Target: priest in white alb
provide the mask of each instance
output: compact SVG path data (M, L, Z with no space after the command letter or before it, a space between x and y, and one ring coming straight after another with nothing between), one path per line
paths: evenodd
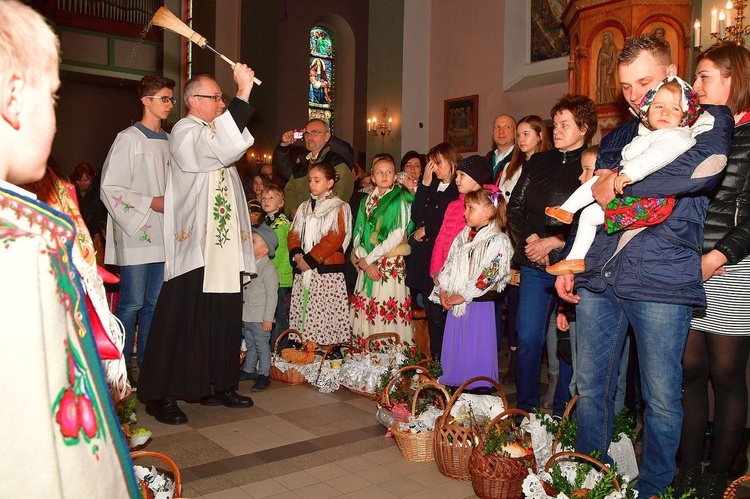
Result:
M139 380L138 398L146 404L146 411L164 424L185 424L188 418L177 405L176 399L190 400L199 399L203 405L221 405L238 408L253 406L252 399L235 393L239 383L239 358L242 304L241 274L255 274L255 260L252 248L251 227L246 201L235 163L255 141L246 127L254 110L248 101L253 84L254 72L244 64L236 64L232 72L237 88L236 96L226 106L219 84L209 75L197 75L185 85L184 100L190 112L172 128L164 212L165 250L165 281L156 307Z

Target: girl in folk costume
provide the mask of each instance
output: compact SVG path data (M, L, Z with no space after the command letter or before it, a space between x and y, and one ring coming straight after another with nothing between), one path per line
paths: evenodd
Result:
M493 190L483 189L466 194L464 215L467 225L453 241L446 261L438 276L438 282L429 299L449 311L446 324L441 356L443 371L440 381L443 385L456 386L475 376L485 376L498 380L497 346L494 304L494 297L508 284L512 251L510 239L504 232L506 226L505 199L493 185ZM483 388L489 385L481 383L470 384L469 389Z
M295 274L292 290L290 312L290 327L300 331L304 340L326 345L348 341L350 334L347 293L344 274L344 252L351 239L351 212L348 204L339 198L332 189L339 176L333 167L326 163L318 163L308 170L308 180L311 198L300 205L295 216L288 238L289 255Z
M371 334L381 332L397 332L402 340L411 342L413 338L411 322L411 298L405 283L405 264L404 257L410 253L410 247L406 242L413 194L394 185L396 174L395 163L391 155L383 155L372 165L372 175L376 188L361 201L354 231L352 261L359 271L352 301L351 317L353 333L367 337Z

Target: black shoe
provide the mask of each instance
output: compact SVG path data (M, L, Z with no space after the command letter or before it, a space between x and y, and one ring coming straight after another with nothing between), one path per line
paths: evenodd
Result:
M256 383L251 387L251 391L255 392L259 392L267 390L270 386L271 382L269 376L262 375L258 375Z
M248 408L254 405L252 398L239 395L233 390L223 393L216 393L210 396L203 398L200 403L205 406L216 406L223 405L230 408Z
M179 408L174 397L169 396L160 400L152 400L147 403L145 409L147 414L151 415L158 421L165 424L174 425L186 424L188 421L186 414Z
M239 376L239 380L242 381L254 380L258 377L256 372L252 372L252 373L242 370L241 369Z
M695 494L698 484L702 476L702 468L698 466L688 470L680 471L673 484L674 496L678 498L683 497L689 490L693 489L693 495Z
M133 392L137 392L138 385L136 379L132 376L132 372L131 369L127 369L127 378L130 385L131 389Z
M707 472L703 474L703 475L697 486L697 497L704 499L722 499L724 491L725 491L728 485L728 478L727 473L722 473L714 474Z

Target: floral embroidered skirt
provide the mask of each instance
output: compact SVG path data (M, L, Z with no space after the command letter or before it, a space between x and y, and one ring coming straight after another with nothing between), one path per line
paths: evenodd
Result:
M402 340L414 344L411 320L411 297L405 283L406 268L403 255L389 258L382 258L375 263L382 274L381 280L372 282L371 293L368 294L365 272L360 270L351 303L351 319L353 334L366 337L372 334L384 332L396 332Z
M295 275L292 291L290 309L290 328L300 330L305 341L313 341L320 345L329 345L349 341L351 335L347 303L348 299L344 275L343 273L333 273L319 274L317 270L312 270L312 276L307 290L304 290L303 275L299 274Z
M675 203L675 198L645 198L624 197L616 198L608 204L605 213L605 228L609 234L622 230L631 230L661 223L671 214Z

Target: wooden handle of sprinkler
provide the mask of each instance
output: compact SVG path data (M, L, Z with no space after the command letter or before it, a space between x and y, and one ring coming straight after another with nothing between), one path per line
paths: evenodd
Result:
M218 54L222 60L223 59L226 62L231 66L234 67L236 63L227 57L222 54ZM263 82L256 77L253 77L253 81L255 85L261 85L262 83Z

